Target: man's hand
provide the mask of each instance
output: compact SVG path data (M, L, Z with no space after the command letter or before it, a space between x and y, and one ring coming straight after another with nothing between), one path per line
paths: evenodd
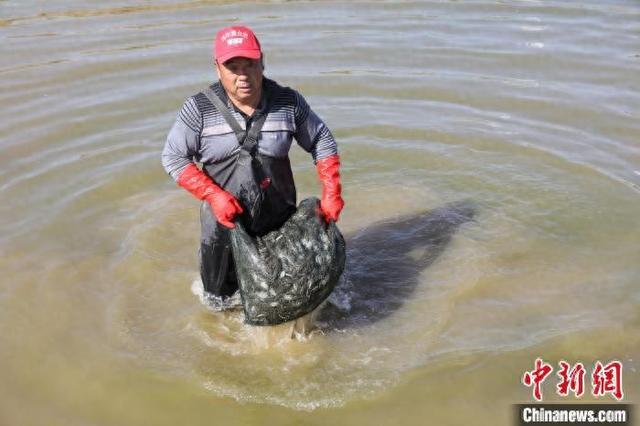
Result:
M241 214L243 210L241 206L234 196L228 192L221 189L220 190L206 197L206 199L209 203L215 216L219 223L228 228L235 228L233 221L237 215Z
M228 228L235 228L233 221L237 215L242 213L243 209L233 195L218 186L203 172L195 164L190 163L183 171L176 182L191 193L197 198L201 200L206 200L210 205L215 216L219 223Z
M339 156L336 154L317 161L316 166L319 178L323 186L320 207L322 213L327 221L331 220L336 221L338 220L340 213L344 206L344 202L341 196L341 187L339 169L340 163Z

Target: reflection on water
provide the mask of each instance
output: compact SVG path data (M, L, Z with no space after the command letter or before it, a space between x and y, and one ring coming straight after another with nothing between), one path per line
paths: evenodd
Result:
M416 214L371 225L357 232L355 236L348 239L348 258L342 283L330 298L333 303L328 304L319 319L326 323L327 330L334 328L362 327L383 319L402 307L404 301L412 298L416 287L420 282L419 277L421 272L435 261L446 248L458 227L472 220L476 211L475 203L469 201L449 203L448 205L422 214Z

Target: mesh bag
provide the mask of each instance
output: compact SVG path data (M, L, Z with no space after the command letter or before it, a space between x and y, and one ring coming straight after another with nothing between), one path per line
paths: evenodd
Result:
M324 301L334 289L344 268L346 256L344 238L333 221L328 224L319 216L319 200L315 198L307 198L300 203L296 212L278 229L260 237L251 237L238 221L231 233L231 241L236 270L245 316L245 322L254 325L275 325L296 319L312 311Z

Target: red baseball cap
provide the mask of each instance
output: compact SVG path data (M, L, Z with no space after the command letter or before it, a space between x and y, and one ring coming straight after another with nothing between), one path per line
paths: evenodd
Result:
M215 42L215 58L219 63L223 63L232 58L237 57L244 57L254 59L259 59L262 54L260 44L256 36L250 28L243 26L234 26L221 29L216 35Z

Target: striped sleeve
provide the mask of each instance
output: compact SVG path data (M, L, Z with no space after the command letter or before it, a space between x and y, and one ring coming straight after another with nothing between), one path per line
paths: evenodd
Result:
M314 161L320 160L335 154L337 154L337 145L335 140L329 129L326 125L315 113L309 106L303 96L294 90L295 100L295 110L294 108L296 130L294 136L301 147L312 154Z
M202 120L202 116L194 99L191 97L186 100L181 109L168 135L162 154L162 164L166 172L176 181L184 169L191 163L199 158L200 135L203 127Z

